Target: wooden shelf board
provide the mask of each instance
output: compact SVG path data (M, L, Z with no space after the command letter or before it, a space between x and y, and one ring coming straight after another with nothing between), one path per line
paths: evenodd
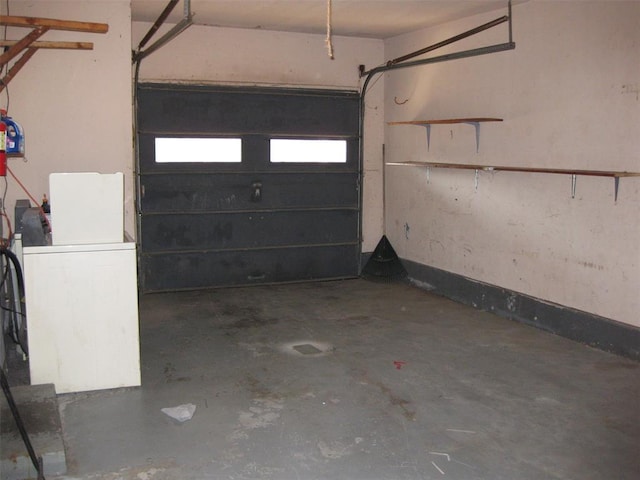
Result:
M444 119L426 120L404 121L392 122L388 122L388 125L417 125L424 126L422 125L445 124L475 123L486 122L501 122L504 120L500 118L482 117L477 117L473 118L464 118Z
M34 41L29 46L29 48L56 49L70 49L89 50L93 49L93 42L78 42L56 41ZM12 40L0 40L0 47L11 47L18 43L18 41Z
M640 172L615 171L595 170L566 169L546 168L520 167L495 166L468 164L438 163L432 162L407 161L409 162L389 162L385 165L396 166L406 166L421 167L442 168L489 171L498 171L536 173L577 175L607 177L635 177L640 176Z
M10 16L0 15L0 25L15 27L26 27L31 28L42 27L46 27L53 30L74 31L78 32L97 33L108 33L108 24L102 23L73 21L34 17L30 17Z

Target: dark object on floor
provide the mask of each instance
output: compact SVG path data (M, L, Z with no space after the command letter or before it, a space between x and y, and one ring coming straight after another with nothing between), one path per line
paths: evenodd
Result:
M376 247L370 258L364 267L361 274L363 278L371 280L379 280L384 281L399 280L407 276L407 272L401 262L386 236L384 234Z

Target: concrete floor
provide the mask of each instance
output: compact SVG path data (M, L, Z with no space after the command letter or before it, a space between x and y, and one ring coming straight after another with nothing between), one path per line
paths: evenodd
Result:
M640 479L640 364L431 295L408 285L351 281L148 295L140 299L143 387L59 396L68 466L68 478L161 480L166 479L369 479L520 479ZM192 419L181 424L162 413L160 408L192 403L198 407Z

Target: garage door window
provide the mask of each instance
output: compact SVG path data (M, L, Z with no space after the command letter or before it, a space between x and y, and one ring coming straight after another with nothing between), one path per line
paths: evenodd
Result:
M240 163L242 155L242 143L240 138L208 138L160 137L155 139L155 163Z
M329 140L307 139L270 139L270 161L273 163L347 163L347 144L346 140Z

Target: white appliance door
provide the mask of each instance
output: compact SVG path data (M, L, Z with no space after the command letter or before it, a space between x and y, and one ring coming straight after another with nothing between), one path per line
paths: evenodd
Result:
M54 383L57 393L73 392L140 385L139 337L135 243L114 244L37 247L25 247L24 260L31 384Z

